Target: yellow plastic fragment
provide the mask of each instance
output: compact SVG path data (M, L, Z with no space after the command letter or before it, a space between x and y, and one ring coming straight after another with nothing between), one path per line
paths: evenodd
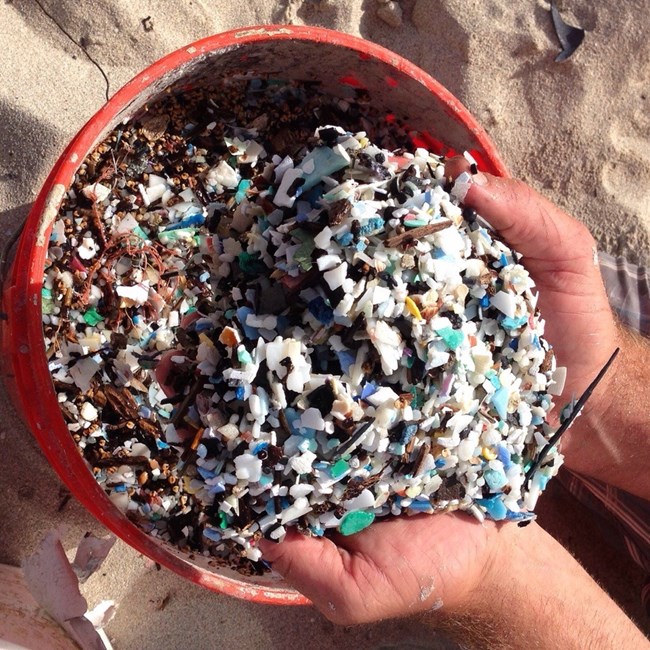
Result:
M493 450L495 449L485 446L482 449L482 455L485 459L489 461L494 460L497 458L497 453Z
M213 341L203 332L199 333L199 338L201 342L206 344L213 348L215 347Z
M407 296L405 299L405 305L410 314L421 321L422 318L421 312L415 302L411 298Z

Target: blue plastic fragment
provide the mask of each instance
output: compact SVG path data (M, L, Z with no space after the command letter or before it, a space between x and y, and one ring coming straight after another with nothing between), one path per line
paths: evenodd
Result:
M215 478L216 474L212 471L206 469L197 465L196 468L201 477L205 480Z
M225 481L221 480L207 487L209 494L220 494L226 491L226 486Z
M501 387L491 396L491 404L498 414L501 420L507 420L507 409L510 392L507 387Z
M318 296L309 302L308 307L311 314L324 325L329 325L333 322L334 314L333 310L326 302L322 296Z
M220 541L222 536L220 532L213 528L206 527L203 531L204 536L212 541Z
M439 469L443 468L446 464L446 459L442 457L435 460L435 467Z
M510 468L512 464L510 453L504 445L499 444L496 449L498 459L503 465L506 470Z
M353 241L354 237L352 233L348 232L344 232L336 237L335 238L338 243L342 246L349 246Z
M354 364L356 360L356 355L348 350L341 350L336 352L343 372L344 373L348 373L350 366Z
M412 510L419 512L432 512L433 510L432 506L429 500L424 500L414 499L408 507L411 511Z
M204 214L198 212L186 216L178 222L170 225L165 228L163 232L166 232L190 227L202 225L205 221L206 218Z
M495 495L495 496L483 499L477 499L476 502L483 507L484 507L489 517L495 521L499 521L505 519L508 513L508 511L502 500L502 495Z
M377 386L372 382L366 382L363 387L360 395L361 399L366 399L372 395L377 391Z
M492 372L492 373L488 378L490 382L494 387L497 390L501 388L501 383L496 373Z
M385 224L383 218L379 217L374 217L367 220L361 227L359 233L362 236L368 236L372 234L380 231L384 229Z
M481 307L481 308L485 309L489 307L490 303L490 299L488 294L487 296L487 294L481 298L479 303Z
M249 307L244 306L237 309L236 312L237 318L241 325L244 331L245 336L249 339L253 340L257 340L259 337L259 333L257 329L246 324L246 319L250 314L254 314L254 311Z
M235 391L236 399L239 400L243 400L245 396L245 388L242 386L238 386Z
M144 405L141 405L138 410L138 415L143 418L150 418L152 414L152 413L151 409Z
M259 452L265 449L269 446L269 442L260 442L253 448L252 453L255 455L259 454Z
M416 424L409 424L404 427L401 436L400 441L402 445L407 445L416 433L418 428Z
M114 486L114 491L117 492L125 492L127 491L127 487L126 484L122 483L121 483Z

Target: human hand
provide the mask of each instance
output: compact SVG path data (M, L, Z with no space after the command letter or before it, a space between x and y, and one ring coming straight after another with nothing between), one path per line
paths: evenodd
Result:
M511 524L480 523L457 514L426 515L382 521L352 537L328 539L306 538L295 532L278 545L266 540L259 541L265 557L292 584L309 597L325 617L339 624L354 624L436 610L422 622L444 627L464 644L469 643L474 647L522 648L534 645L542 649L596 647L646 648L647 642L637 628L567 552L535 522L523 529Z
M515 526L498 526L493 522L480 523L462 514L447 513L436 515L419 515L379 521L357 534L347 537L337 534L327 538L311 538L294 531L289 532L281 544L262 539L258 542L265 558L291 584L308 597L324 616L336 623L348 625L413 614L444 607L445 615L477 604L490 587L495 567L501 564L493 560L503 545L503 532L510 529L506 535L525 531Z

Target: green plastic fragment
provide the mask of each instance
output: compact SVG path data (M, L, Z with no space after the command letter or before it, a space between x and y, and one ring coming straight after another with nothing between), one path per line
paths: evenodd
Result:
M185 241L187 242L192 241L198 245L198 237L196 228L190 227L192 228L179 228L172 230L163 231L158 234L158 238L161 243L165 245L169 243L180 241Z
M239 362L245 365L252 363L252 358L249 352L243 347L238 348L237 354Z
M48 299L52 298L52 292L49 288L43 287L41 291L41 295L43 299Z
M218 514L218 520L219 520L218 524L221 529L223 529L227 528L228 524L227 517L225 513L221 511Z
M424 404L424 397L423 393L419 391L414 387L409 390L412 396L412 400L410 406L414 409L420 409Z
M105 318L97 312L96 308L92 307L86 311L83 315L83 319L89 326L94 327Z
M462 343L464 339L464 335L462 331L454 329L450 327L446 327L438 330L436 332L443 340L449 349L454 350Z
M337 478L341 476L348 470L349 466L348 462L342 459L340 459L330 468L330 472L333 478Z
M352 511L345 514L338 527L338 531L345 536L355 534L366 528L373 523L376 515L372 512L368 512L360 510Z
M311 237L304 241L294 253L294 261L305 271L310 271L313 265L312 258L312 254L315 248L314 239Z
M244 251L238 255L238 261L240 269L245 274L251 276L255 276L263 273L267 266L261 261L258 253L252 254Z

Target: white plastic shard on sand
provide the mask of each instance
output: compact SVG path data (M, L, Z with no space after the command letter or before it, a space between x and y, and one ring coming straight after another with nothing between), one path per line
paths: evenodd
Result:
M87 602L79 590L79 580L85 581L100 566L116 540L112 536L100 539L89 533L78 546L74 564L70 564L61 543L59 531L53 530L48 533L34 552L23 561L23 571L28 588L34 598L48 613L79 645L84 650L112 650L112 646L101 628L109 622L116 610L113 601L103 601L89 612Z

